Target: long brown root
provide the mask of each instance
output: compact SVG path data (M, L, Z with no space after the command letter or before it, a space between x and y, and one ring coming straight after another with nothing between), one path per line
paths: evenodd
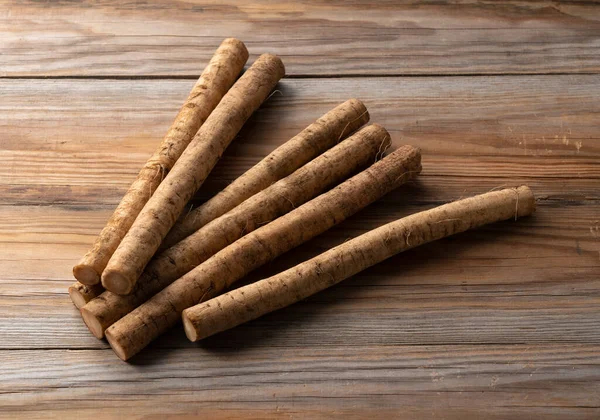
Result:
M107 339L117 354L122 358L127 359L139 351L153 339L177 322L183 309L216 295L251 271L330 228L415 176L420 170L420 152L414 147L404 146L377 163L326 193L310 201L287 214L245 236L213 256L172 284L106 330Z
M530 215L535 209L535 199L529 187L523 186L518 188L501 190L461 200L403 218L373 230L340 245L320 255L272 277L232 291L183 311L183 320L186 334L191 341L196 341L292 304L333 285L400 252L447 236L490 223Z
M282 178L287 176L352 133L366 123L370 119L366 108L360 100L350 99L328 112L297 135L276 149L257 164L230 184L213 198L191 212L173 226L161 245L162 250L171 247L209 222L224 214L248 198Z
M311 161L290 175L251 197L224 215L206 225L174 246L159 254L147 267L132 293L127 296L119 296L108 291L91 301L82 308L82 315L91 332L98 338L102 338L105 329L174 281L228 245L259 227L294 209L373 162L382 144L388 145L390 140L389 133L382 127L374 124L363 128L355 134Z
M153 193L186 148L200 127L235 81L248 58L248 52L242 41L231 38L223 41L193 88L159 147L146 163L94 243L93 247L73 268L73 274L79 282L90 285L99 283L103 272L109 260L143 208Z
M187 203L200 187L227 147L247 120L260 105L283 76L285 71L283 64L277 56L263 53L240 78L226 94L198 131L164 180L158 187L139 214L110 259L102 275L102 284L106 289L119 294L129 294L148 263L158 249L162 241L181 214Z

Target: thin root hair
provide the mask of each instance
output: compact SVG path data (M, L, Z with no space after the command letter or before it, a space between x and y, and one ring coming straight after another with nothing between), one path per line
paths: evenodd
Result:
M391 148L391 141L385 146L386 140L391 140L391 139L389 135L387 133L386 135L381 142L378 151L375 156L375 162L376 162L382 159L385 153L390 146Z
M279 93L282 97L283 95L283 93L279 90L277 89L275 90L266 98L264 102L268 101L275 93Z
M367 113L368 113L368 110L366 110L356 118L352 120L345 125L338 138L337 142L338 144L344 135L346 130L350 124L356 121L361 118Z

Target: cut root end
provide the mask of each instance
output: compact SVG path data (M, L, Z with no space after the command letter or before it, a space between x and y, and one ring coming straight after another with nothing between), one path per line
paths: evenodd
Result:
M100 275L92 266L79 264L73 267L73 274L76 279L81 283L87 285L94 285L99 283L101 279Z
M131 282L123 275L117 272L113 271L105 271L102 277L102 283L105 288L106 289L114 293L121 295L125 295L130 293L132 288Z
M182 317L185 333L187 337L190 341L194 342L198 341L198 335L190 319L189 319L184 310Z
M117 339L111 334L110 330L107 330L105 335L108 342L111 347L116 354L121 360L126 361L127 361L128 357L126 352L124 348L120 345Z
M84 308L81 308L81 314L84 322L90 331L96 338L101 339L104 337L104 331L100 322L95 316Z
M77 288L70 287L68 291L71 299L75 306L79 309L86 304L86 301L84 297L79 290L75 289Z

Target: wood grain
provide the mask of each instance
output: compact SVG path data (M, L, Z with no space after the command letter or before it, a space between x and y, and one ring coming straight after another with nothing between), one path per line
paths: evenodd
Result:
M200 195L206 199L282 143L296 134L333 106L353 96L360 98L369 108L373 121L384 125L391 133L395 145L409 143L423 148L423 177L439 176L445 187L437 190L443 194L438 201L450 200L466 193L481 192L508 183L522 182L531 184L538 194L573 199L599 199L598 190L600 144L597 123L600 112L600 75L544 76L449 78L362 78L284 80L278 87L282 95L275 94L251 119L238 139L233 142ZM0 80L0 89L4 94L0 109L0 127L4 133L1 152L4 163L0 168L0 190L8 204L77 204L83 206L113 206L119 201L140 168L162 137L193 82L176 80L34 80ZM475 177L485 187L475 192L471 186L458 191L452 187L455 178ZM143 104L149 111L141 113L136 110Z
M409 345L461 343L600 343L600 316L596 309L600 302L600 279L595 275L600 267L600 241L589 232L597 206L582 211L583 206L557 208L540 203L538 213L533 217L513 223L502 223L425 246L398 256L302 303L221 335L222 341L238 347L254 335L276 347L290 347L344 345ZM66 295L66 288L70 283L70 259L76 260L86 241L67 247L57 242L51 229L47 234L37 227L26 228L22 221L20 231L39 231L39 245L32 244L22 237L14 238L14 245L3 231L0 241L13 253L0 261L0 271L6 272L0 293L0 349L79 348L107 347L90 335ZM260 270L251 277L257 279L277 272L383 223L430 206L393 206L384 202L376 204L327 233ZM86 223L86 219L61 211L53 220L67 233ZM188 346L182 333L158 342L158 346ZM36 288L25 293L22 287L31 281ZM23 220L32 220L31 214L23 213ZM36 334L25 333L35 327Z
M102 416L141 417L140 413L148 413L147 418L162 418L166 415L230 418L275 418L288 417L363 418L367 416L402 418L439 418L456 419L482 415L492 419L512 418L529 409L549 419L594 418L600 413L595 396L599 393L600 361L596 347L587 345L513 345L475 346L471 345L417 346L340 346L312 348L274 348L255 341L240 349L221 347L209 344L192 350L154 350L160 357L160 365L145 354L133 365L115 362L109 350L45 350L43 359L34 351L0 352L0 364L6 367L0 387L0 416L37 417L57 409L67 417L98 417L98 406L102 407Z
M2 34L0 76L155 76L174 75L196 77L223 38L234 36L245 42L254 58L265 51L281 55L290 76L375 75L567 73L597 72L600 68L600 10L591 2L520 1L500 2L478 1L392 2L337 1L333 2L311 1L274 4L267 0L246 2L207 0L151 0L142 2L88 1L20 2L4 1L0 11L0 30Z
M383 122L393 134L395 144L410 143L422 146L424 171L418 181L397 191L326 234L252 275L251 280L275 273L360 233L402 216L467 195L481 193L502 185L530 184L540 199L538 213L530 220L501 224L435 243L399 256L299 305L225 334L225 341L236 344L257 333L264 337L275 331L272 345L287 346L356 344L407 345L462 343L597 343L600 339L595 308L599 302L597 272L600 267L600 199L598 187L600 143L595 125L600 109L595 99L599 91L598 76L526 76L521 77L443 78L285 80L276 95L256 114L231 148L198 200L217 190L334 104L353 94L366 100L374 121ZM4 167L0 183L10 192L0 210L0 269L4 280L0 296L0 349L69 348L107 348L89 335L66 296L66 287L71 280L70 267L88 247L169 122L173 110L189 88L187 81L90 81L4 81L7 96L1 119L8 136L2 152L9 164ZM126 110L136 108L136 102L156 104L147 116ZM188 346L181 334L156 345ZM36 334L23 334L41 323ZM36 285L23 293L23 283ZM35 91L38 101L27 99ZM461 320L450 326L447 319Z

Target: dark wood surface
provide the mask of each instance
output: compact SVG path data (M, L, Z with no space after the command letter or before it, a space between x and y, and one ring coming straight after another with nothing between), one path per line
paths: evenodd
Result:
M444 74L586 73L600 70L600 13L594 1L421 1L417 0L347 1L316 1L275 3L269 0L235 1L228 0L180 1L171 0L74 2L65 0L45 1L30 0L6 3L0 28L5 33L1 49L3 62L0 74L11 76L85 75L140 76L160 75L197 76L222 39L229 36L239 37L247 43L254 57L266 51L281 55L291 76L304 76Z
M91 417L114 416L162 418L166 415L213 418L259 417L430 418L600 418L600 29L600 7L592 2L347 2L311 2L283 5L255 2L4 2L0 14L0 287L0 417ZM187 341L180 327L162 337L128 364L119 361L105 342L91 337L67 295L72 265L87 250L141 166L158 143L216 45L227 35L245 40L253 58L265 51L281 54L290 75L245 126L198 195L197 202L206 199L334 105L354 96L366 102L373 120L389 129L395 146L409 142L423 149L423 176L335 228L249 276L248 282L276 273L363 232L404 215L503 186L528 184L539 199L534 217L493 225L419 248L393 258L303 302L194 345Z

